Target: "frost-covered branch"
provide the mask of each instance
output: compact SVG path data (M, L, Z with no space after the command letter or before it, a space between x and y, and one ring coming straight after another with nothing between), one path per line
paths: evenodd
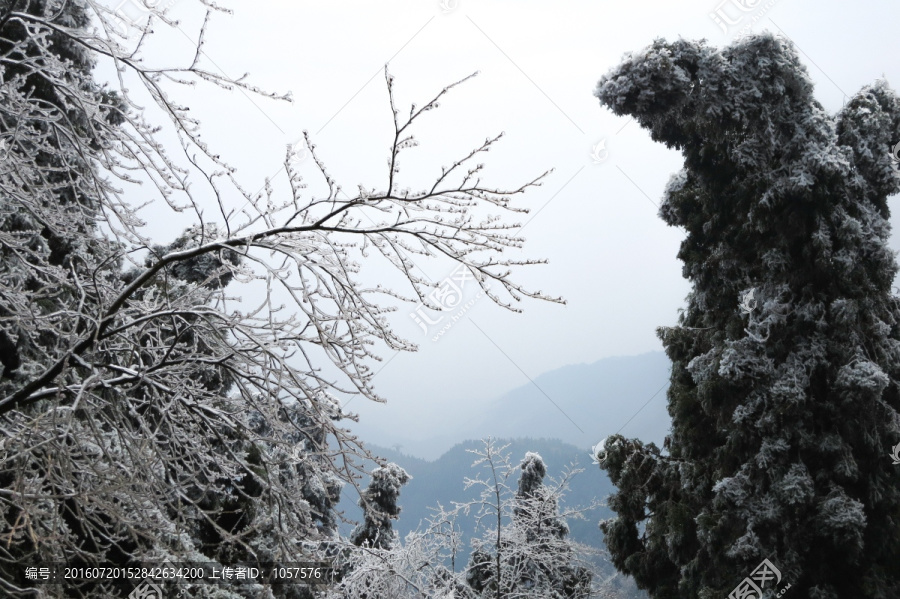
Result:
M418 274L414 260L436 257L463 265L497 304L514 311L523 297L560 301L517 284L512 270L542 261L504 258L524 242L506 213L520 214L514 197L540 185L547 173L507 188L481 182L483 166L470 164L500 139L490 138L437 175L435 184L419 192L400 188L399 155L415 146L412 130L454 83L401 124L387 71L389 98L396 128L384 187L357 186L359 194L347 195L328 171L308 134L304 140L328 191L320 196L308 193L287 149L281 186L267 180L260 193L250 193L227 162L203 140L197 118L177 98L179 87L207 83L276 100L290 99L207 69L203 46L211 15L224 9L200 0L208 9L186 64L164 65L150 51L153 26L176 27L163 8L151 8L135 39L122 33L116 12L94 0L38 1L0 4L0 362L3 370L0 380L0 510L7 516L0 530L0 588L3 594L22 595L13 574L20 563L154 559L297 561L322 554L320 543L336 539L336 503L342 484L357 484L361 459L374 457L339 422L354 415L343 412L340 404L354 395L382 402L371 382L382 349L415 350L415 345L395 334L387 317L402 301L426 303L435 283ZM152 240L144 210L151 201L178 217L190 216L190 227L169 244ZM362 282L379 263L397 273L399 284L368 286ZM101 63L114 68L118 85L99 85L92 72ZM162 142L165 131L178 141L174 153ZM101 592L89 585L69 594Z

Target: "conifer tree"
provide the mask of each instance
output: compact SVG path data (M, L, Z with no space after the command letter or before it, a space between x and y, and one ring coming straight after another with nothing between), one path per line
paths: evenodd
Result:
M590 596L592 575L588 569L578 563L575 544L568 538L569 528L560 513L559 504L562 489L552 489L543 484L547 468L540 455L529 451L518 468L521 472L516 493L507 498L505 482L509 471L502 450L498 452L488 442L479 462L488 466L492 477L484 481L484 492L480 501L484 515L490 515L493 525L478 542L470 558L465 576L467 584L482 598L528 597L558 599L583 599Z
M619 490L608 503L618 517L601 524L614 564L654 597L704 599L746 595L746 579L766 558L781 576L754 580L768 596L790 583L790 596L821 599L900 597L900 471L889 459L891 447L900 441L900 304L891 289L898 268L889 246L888 197L900 191L900 176L891 163L891 148L900 141L900 101L884 81L862 88L835 114L827 113L813 95L813 85L791 42L768 34L748 36L721 50L701 42L660 40L627 58L601 79L594 94L615 114L633 117L655 140L684 153L684 167L668 184L659 215L669 224L687 230L678 255L693 286L678 326L658 331L673 365L668 400L673 423L663 449L614 435L599 450L598 459Z
M363 510L363 520L352 532L350 540L354 545L385 549L389 549L393 546L396 534L392 527L392 521L398 518L401 510L398 501L402 486L408 483L411 478L405 470L396 464L389 463L382 467L378 467L372 471L370 484L359 500L359 505Z

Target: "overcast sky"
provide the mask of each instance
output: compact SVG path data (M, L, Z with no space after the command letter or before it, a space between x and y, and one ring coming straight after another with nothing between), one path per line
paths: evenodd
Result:
M395 355L384 349L385 362L374 383L389 402L385 407L356 400L349 407L369 423L428 431L465 412L466 404L491 398L560 366L660 350L655 327L674 324L689 288L675 256L684 232L666 227L657 215L657 205L669 176L681 167L681 155L651 141L646 131L601 107L592 92L599 78L618 63L625 52L639 50L658 38L708 39L711 44L726 45L742 29L769 30L793 40L816 86L818 99L831 113L862 86L882 77L900 88L900 3L894 1L715 0L618 2L610 0L504 1L444 0L332 1L219 0L235 14L214 17L204 48L206 67L235 77L249 70L253 83L275 92L293 91L292 104L206 87L179 96L202 121L206 139L235 165L248 189L279 170L287 144L297 142L305 128L332 173L346 188L383 185L392 127L383 73L389 61L401 114L411 101L422 105L444 86L478 70L480 75L452 92L417 130L421 145L400 176L422 182L489 136L505 131L506 136L485 159L487 183L514 188L551 167L556 169L543 185L519 201L533 212L525 217L526 256L550 261L520 273L519 281L567 300L566 306L533 301L523 302L524 314L508 313L466 287L463 298L473 307L435 342L436 326L426 335L409 315L415 306L402 306L395 320L398 332L421 345L419 353ZM185 33L196 32L193 2L175 0L170 7ZM416 260L423 273L436 282L451 274L445 263ZM186 57L187 39L167 41L167 52ZM724 31L710 15L717 12L720 18L740 22ZM181 227L158 228L163 241L177 236ZM300 166L315 190L315 172L308 161Z

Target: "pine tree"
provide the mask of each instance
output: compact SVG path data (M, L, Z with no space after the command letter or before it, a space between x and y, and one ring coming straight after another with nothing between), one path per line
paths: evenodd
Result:
M900 191L900 177L891 165L890 150L900 139L900 101L884 81L862 88L837 114L829 115L813 97L813 85L791 42L768 34L749 36L720 51L701 42L659 40L627 58L600 81L595 94L615 114L632 116L655 140L682 151L686 165L668 184L659 214L669 225L683 227L687 233L678 255L693 286L678 326L658 331L673 366L668 399L673 425L663 449L616 435L609 438L597 457L619 491L608 502L618 517L601 524L614 564L654 597L722 598L738 587L767 558L780 573L779 589L790 583L792 596L822 599L900 597L900 469L890 463L890 447L900 440L900 303L890 289L898 268L889 246L888 197ZM755 580L769 596L777 579Z

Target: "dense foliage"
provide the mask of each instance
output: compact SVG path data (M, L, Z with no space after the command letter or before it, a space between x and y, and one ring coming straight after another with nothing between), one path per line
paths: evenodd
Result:
M656 140L684 153L684 169L670 180L659 214L669 224L687 230L679 255L693 288L678 326L658 332L673 365L668 399L673 425L664 453L654 446L613 435L600 450L600 461L619 490L609 503L618 516L602 525L614 563L654 597L719 598L727 596L766 558L778 569L792 596L822 599L900 596L900 473L888 455L900 438L900 301L890 290L898 268L889 246L888 197L900 191L900 177L891 165L890 150L900 139L900 100L884 81L863 88L832 116L814 99L812 83L791 42L768 34L748 36L721 50L701 42L660 40L630 56L600 80L595 94L612 112L633 117Z

